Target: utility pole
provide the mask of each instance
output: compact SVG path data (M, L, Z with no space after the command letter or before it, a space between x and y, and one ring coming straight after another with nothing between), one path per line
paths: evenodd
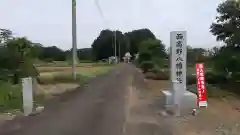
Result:
M119 52L119 57L118 61L120 62L121 58L121 51L120 53L121 45L119 40L118 43L118 50L119 48L118 52L119 50L118 54Z
M116 39L117 39L116 34L116 30L114 33L114 44L115 48L114 46L115 50L115 53L114 51L115 55L115 63L117 63L117 51L116 46L117 48L116 42L117 44Z
M72 0L72 74L75 81L76 77L76 56L77 40L77 31L76 16L76 0Z

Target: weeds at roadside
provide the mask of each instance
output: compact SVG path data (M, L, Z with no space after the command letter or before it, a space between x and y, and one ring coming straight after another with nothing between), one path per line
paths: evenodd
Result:
M0 82L0 111L2 111L0 112L14 109L18 109L22 108L22 93L21 86L19 85L13 85L7 82Z

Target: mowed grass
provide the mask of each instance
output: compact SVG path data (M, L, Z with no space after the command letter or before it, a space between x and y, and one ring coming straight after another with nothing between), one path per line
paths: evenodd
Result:
M41 68L48 68L50 67L59 68L63 67L61 68L70 67L71 67L71 64L64 62L56 62L52 63L49 63L35 64L36 67ZM79 63L75 66L79 67L92 66L105 66L109 65L108 63L104 62L89 62L87 63Z
M86 82L88 78L96 77L97 76L106 73L115 67L114 65L92 65L86 66L86 65L84 66L79 66L76 68L77 74L77 79L75 80L73 80L72 75L72 67L68 66L70 67L38 67L38 71L40 72L39 81L40 83L44 84L61 83L65 83L63 82L70 83L82 83Z

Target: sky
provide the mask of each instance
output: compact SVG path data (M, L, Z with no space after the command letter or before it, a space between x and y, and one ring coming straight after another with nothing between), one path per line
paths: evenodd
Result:
M195 47L200 47L209 48L219 44L209 31L209 27L217 15L216 8L223 0L98 0L99 5L101 8L103 16L101 16L94 0L77 0L77 40L78 48L83 48L90 47L94 39L99 35L100 31L104 29L119 30L123 32L127 32L135 29L146 28L150 29L158 39L162 40L165 45L169 47L170 39L170 32L185 30L187 31L187 39L188 45ZM72 32L71 23L71 0L0 0L0 11L1 15L0 24L0 28L11 29L16 36L25 36L34 42L40 43L46 46L51 46L55 45L64 50L71 48L72 41L71 30Z

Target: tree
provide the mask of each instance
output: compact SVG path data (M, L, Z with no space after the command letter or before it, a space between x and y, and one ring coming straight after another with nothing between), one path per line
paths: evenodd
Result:
M234 74L240 72L240 58L239 54L240 50L240 1L232 0L227 0L219 5L217 9L218 14L219 14L216 18L216 22L212 24L210 28L213 35L215 35L217 40L219 41L223 41L226 45L222 47L218 50L215 50L214 55L212 59L214 64L214 69L220 72L231 72Z
M167 58L167 54L165 49L165 45L163 44L161 40L148 39L141 42L139 46L139 57L138 62L140 63L141 67L142 68L144 72L146 72L155 66L159 67L163 67L165 59Z
M131 54L132 55L137 54L139 50L139 44L143 41L149 39L156 39L154 34L148 29L141 29L137 30L134 30L130 32L128 32L124 34L120 31L116 31L116 52L118 57L123 57L126 52L130 52ZM115 40L115 31L107 30L102 30L97 38L98 39L95 39L92 45L92 49L95 59L98 60L109 58L110 56L114 56L115 52ZM120 47L120 51L119 50Z
M202 48L193 48L190 46L188 46L187 49L187 59L188 63L196 65L195 64L195 63L200 62L202 62L206 60L206 56L204 56L204 53L208 51Z
M208 51L210 51L210 55L213 57L217 55L219 53L220 49L220 47L219 46L215 46Z
M214 57L213 56L214 68L215 70L223 73L232 72L234 74L238 72L240 72L240 54L235 52L236 50L230 47L225 46L224 45Z
M94 56L96 60L100 60L109 58L110 56L114 56L115 52L115 36L115 31L107 30L102 30L99 36L94 41L92 45L92 51ZM116 55L120 57L124 56L125 52L127 52L127 40L125 36L120 31L116 31ZM120 49L120 55L119 52L119 47Z
M125 34L129 41L128 40L129 44L130 47L129 48L130 50L128 51L132 54L137 54L139 50L138 49L141 42L145 40L151 39L155 40L156 38L154 34L148 29L141 29L137 30L134 30L130 32L126 33Z
M51 61L65 61L66 59L66 55L64 51L55 46L50 46L52 47L43 47L40 52L39 57L40 60Z
M81 60L92 60L93 59L92 52L92 48L81 48L83 49L78 49L77 51L78 59Z
M232 0L227 0L219 5L217 9L218 14L220 14L216 17L216 21L214 24L213 22L210 28L212 33L212 34L216 36L218 41L222 41L226 43L226 45L234 47L240 48L240 1Z
M8 41L8 40L12 38L12 31L11 31L7 29L0 29L0 43L4 43Z
M21 77L33 76L37 76L38 75L36 70L33 65L33 62L31 58L32 43L26 38L24 37L20 38L14 38L7 41L5 47L1 49L5 50L3 51L4 55L0 57L0 67L1 73L5 73L6 76L2 78L9 78L9 75L12 74L12 79L13 83L19 83Z
M39 58L42 52L44 47L43 46L42 44L38 43L32 43L31 52L30 50L31 54L31 57L35 58Z
M99 33L101 34L97 37L97 40L96 38L91 46L92 46L93 53L96 60L106 59L107 58L111 56L113 56L114 52L113 51L113 32L109 30L103 30Z

